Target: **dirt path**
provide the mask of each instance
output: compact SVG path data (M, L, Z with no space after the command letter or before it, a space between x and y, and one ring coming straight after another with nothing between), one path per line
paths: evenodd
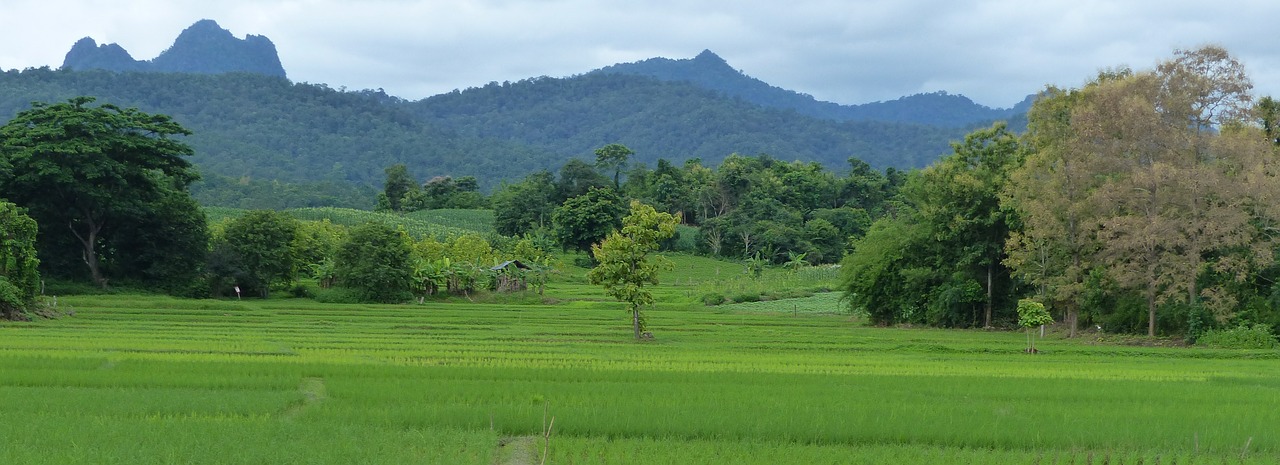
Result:
M496 450L494 465L537 465L541 459L541 436L532 435L530 436L508 436L500 438Z
M323 378L313 377L303 378L298 389L303 395L303 399L299 402L295 403L286 409L281 413L281 417L287 419L295 418L300 415L308 408L323 401L327 398L327 393Z

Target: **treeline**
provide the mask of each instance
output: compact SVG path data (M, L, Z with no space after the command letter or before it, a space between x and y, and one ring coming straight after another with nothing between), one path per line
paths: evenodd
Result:
M1017 298L1028 297L1047 303L1075 334L1082 325L1111 332L1184 335L1191 341L1213 328L1261 328L1266 335L1280 328L1280 269L1275 263L1280 173L1277 169L1277 104L1268 97L1255 103L1250 95L1251 84L1238 61L1218 47L1184 51L1150 71L1108 70L1080 89L1047 88L1029 114L1029 132L1018 138L1000 125L970 134L948 157L909 176L901 191L901 208L875 222L843 263L851 305L880 324L925 324L950 327L1011 326Z
M196 291L201 295L221 296L246 295L265 297L274 289L284 289L296 296L338 303L377 302L393 303L453 294L465 295L484 290L515 290L544 284L550 256L530 240L489 237L475 233L456 234L441 238L431 235L413 237L403 229L375 220L348 227L328 221L300 221L285 213L266 210L254 210L211 225L210 251L199 283L209 287ZM496 270L495 264L516 261L520 264ZM315 287L299 283L303 279L316 282Z
M567 250L585 251L619 226L629 200L637 200L659 211L678 215L697 237L676 237L668 241L668 250L684 243L684 251L734 259L749 259L778 264L790 261L809 264L836 263L842 258L851 238L861 237L874 220L893 210L898 189L906 173L891 168L882 173L851 157L847 174L839 175L817 163L784 162L767 155L747 156L732 154L715 167L704 166L700 160L690 160L678 165L660 158L654 168L636 161L636 153L624 144L609 144L595 150L595 164L572 158L555 173L540 170L519 181L500 185L489 198L477 193L475 178L435 177L421 184L404 164L387 168L383 191L377 198L381 210L410 212L426 208L493 208L495 230L503 236L541 238L539 243L554 243Z
M395 302L447 293L468 293L501 285L509 289L538 284L548 256L529 239L505 239L468 232L441 238L431 235L413 238L402 228L379 220L348 227L325 221L299 221L283 213L259 210L211 224L189 192L199 175L188 160L194 150L182 141L191 132L169 117L78 97L57 104L36 103L0 128L0 239L0 310L7 318L19 318L38 303L46 277L105 288L123 286L189 296L266 295L275 288L335 301ZM521 260L522 266L498 270L491 268L500 260ZM294 285L303 276L317 279L319 290Z

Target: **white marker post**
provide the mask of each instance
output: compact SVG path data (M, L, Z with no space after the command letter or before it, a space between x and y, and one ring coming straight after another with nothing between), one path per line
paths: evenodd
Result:
M234 286L234 290L237 296L237 300L240 300L241 296L241 291L239 287L238 286Z

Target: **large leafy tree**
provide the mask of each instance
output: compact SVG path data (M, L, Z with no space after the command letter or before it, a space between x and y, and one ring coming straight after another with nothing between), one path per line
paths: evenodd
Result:
M1019 278L1036 286L1041 299L1064 310L1070 337L1075 337L1079 327L1079 317L1085 297L1086 282L1098 247L1094 228L1099 212L1088 199L1105 177L1098 172L1104 165L1098 162L1099 152L1089 149L1073 130L1072 111L1099 83L1124 76L1128 71L1104 73L1084 90L1065 90L1051 87L1042 94L1030 110L1028 132L1023 136L1030 152L1024 164L1013 172L1006 188L1006 204L1017 211L1022 221L1022 228L1013 232L1007 244L1007 263Z
M853 242L853 251L843 262L844 285L852 307L869 315L873 321L882 324L908 322L947 326L993 325L997 304L1010 295L1010 273L1002 264L1004 245L1014 221L1001 205L1000 195L1011 171L1020 162L1020 149L1016 138L1000 123L972 132L963 142L952 145L955 152L926 169L911 175L902 190L903 204L896 213L876 221L866 236Z
M293 246L297 238L299 227L298 221L287 214L268 210L255 210L238 217L226 225L221 241L233 253L247 282L240 284L264 297L268 297L271 286L278 283L287 283L292 280L295 270L296 253Z
M167 116L148 114L135 109L106 104L94 106L92 97L76 97L67 102L54 104L35 103L31 109L22 112L0 129L0 157L9 168L0 172L0 189L14 202L27 208L40 225L42 241L41 253L51 258L47 263L65 266L80 258L87 267L93 283L106 287L108 278L101 267L103 246L114 246L119 235L128 233L129 222L158 215L155 205L171 194L186 195L186 188L198 177L185 157L192 154L191 148L174 137L191 133ZM79 250L67 250L65 236L73 236ZM112 253L127 254L138 251L117 249ZM126 277L134 270L115 270ZM188 234L192 231L175 231L174 234Z
M1277 178L1268 134L1253 125L1250 83L1241 65L1219 46L1182 51L1152 71L1107 73L1080 91L1055 92L1032 112L1031 140L1038 152L1016 177L1011 203L1026 215L1024 232L1010 243L1012 266L1041 286L1050 302L1066 304L1070 321L1082 300L1087 269L1100 268L1123 289L1142 295L1146 303L1148 335L1157 334L1157 310L1168 303L1212 310L1222 321L1228 319L1237 303L1222 284L1243 282L1251 271L1271 263L1268 238L1259 228L1275 224L1278 212L1273 207Z
M351 229L345 242L339 247L335 261L335 269L338 281L343 286L354 290L362 301L391 303L403 301L409 299L413 268L410 241L405 234L384 224L370 222Z
M662 241L672 236L679 221L678 217L664 212L658 212L652 207L633 200L630 205L630 214L624 218L622 230L610 233L602 242L592 246L592 252L598 264L587 275L589 282L603 286L606 294L626 303L631 316L634 335L637 339L641 338L645 328L645 321L640 309L654 303L651 291L645 286L658 285L658 271L670 267L670 263L659 257L651 261L649 254L656 251Z
M512 184L505 184L492 195L495 228L499 234L510 236L520 236L551 224L552 213L555 207L551 199L555 188L552 174L546 170L527 175L522 181Z
M1000 195L1009 178L1009 173L1021 163L1018 140L1002 122L966 135L963 142L953 144L954 153L922 171L907 187L907 196L915 203L921 222L929 227L936 241L944 246L938 250L943 254L937 268L949 271L960 283L980 282L985 292L983 326L988 327L992 325L996 297L995 289L998 282L1008 282L1009 272L1001 262L1004 257L1004 245L1010 231L1010 212L1001 206Z
M591 251L591 246L604 238L612 231L622 225L620 221L624 211L621 200L613 190L592 188L585 194L571 198L555 210L552 216L555 237L563 248L584 251Z

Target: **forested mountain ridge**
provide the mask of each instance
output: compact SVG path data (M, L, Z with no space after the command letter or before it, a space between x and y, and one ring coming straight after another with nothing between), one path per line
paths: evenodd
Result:
M946 127L971 127L996 120L1016 119L1030 109L1031 97L1010 109L990 108L976 103L962 95L949 94L943 91L906 96L894 100L854 105L843 105L817 100L812 96L772 86L731 67L724 59L709 50L705 50L692 59L653 58L636 62L612 65L595 71L595 73L640 75L652 77L665 81L681 81L688 82L766 107L792 110L811 117L842 121L874 121L912 123Z
M417 119L393 98L375 91L345 92L314 84L294 84L282 78L245 73L201 74L50 70L46 68L0 73L0 118L7 120L36 101L57 102L81 95L92 96L103 102L169 115L194 133L185 140L196 150L192 160L209 184L227 187L213 198L203 196L198 185L195 190L200 201L207 204L246 207L347 206L372 207L372 195L359 189L381 184L384 168L397 163L408 163L418 175L483 175L485 180L493 183L538 169L556 167L564 161L562 156L505 141L481 140L438 129ZM256 191L275 197L281 192L278 184L309 183L304 196L282 205L277 198L244 199L238 192ZM360 190L361 203L335 202Z
M76 42L65 57L62 67L74 70L103 69L113 71L139 71L213 74L231 72L246 72L286 78L286 73L280 61L274 44L266 36L248 35L243 39L237 38L212 20L205 19L197 22L180 33L171 47L152 60L136 60L124 49L116 43L98 45L94 39L86 37Z
M563 78L542 77L460 90L411 102L376 91L351 91L288 81L270 40L256 35L239 40L210 20L202 20L183 31L171 47L152 61L136 61L118 44L97 45L90 37L78 42L59 71L45 68L0 73L0 117L7 119L36 101L56 102L83 95L111 104L169 115L195 133L189 140L204 181L192 188L201 203L248 208L327 206L369 207L371 189L382 182L386 167L404 163L417 178L476 176L484 189L538 170L555 170L571 158L590 159L595 148L618 142L636 150L635 161L652 165L660 158L677 163L696 158L713 165L731 154L768 154L780 160L816 161L832 169L847 170L849 158L859 158L877 169L923 167L950 150L949 144L973 127L904 123L905 116L883 121L849 120L808 115L780 103L757 102L697 83L699 79L671 79L625 72L627 64ZM802 96L744 76L711 52L704 52L687 66L668 66L709 82L771 90L780 98ZM907 99L937 99L968 102L963 97L941 94ZM849 108L803 98L821 106Z
M636 151L636 161L654 163L659 157L677 161L698 158L713 165L732 153L753 154L766 153L784 160L816 161L832 168L845 168L850 157L858 158L879 169L890 167L906 169L925 166L949 149L949 141L961 138L965 130L904 123L866 121L846 122L818 119L787 110L764 107L686 82L663 81L648 77L606 73L591 73L568 78L535 78L438 95L410 104L415 113L429 122L468 136L507 139L569 156L588 156L594 149L610 143L621 143Z

